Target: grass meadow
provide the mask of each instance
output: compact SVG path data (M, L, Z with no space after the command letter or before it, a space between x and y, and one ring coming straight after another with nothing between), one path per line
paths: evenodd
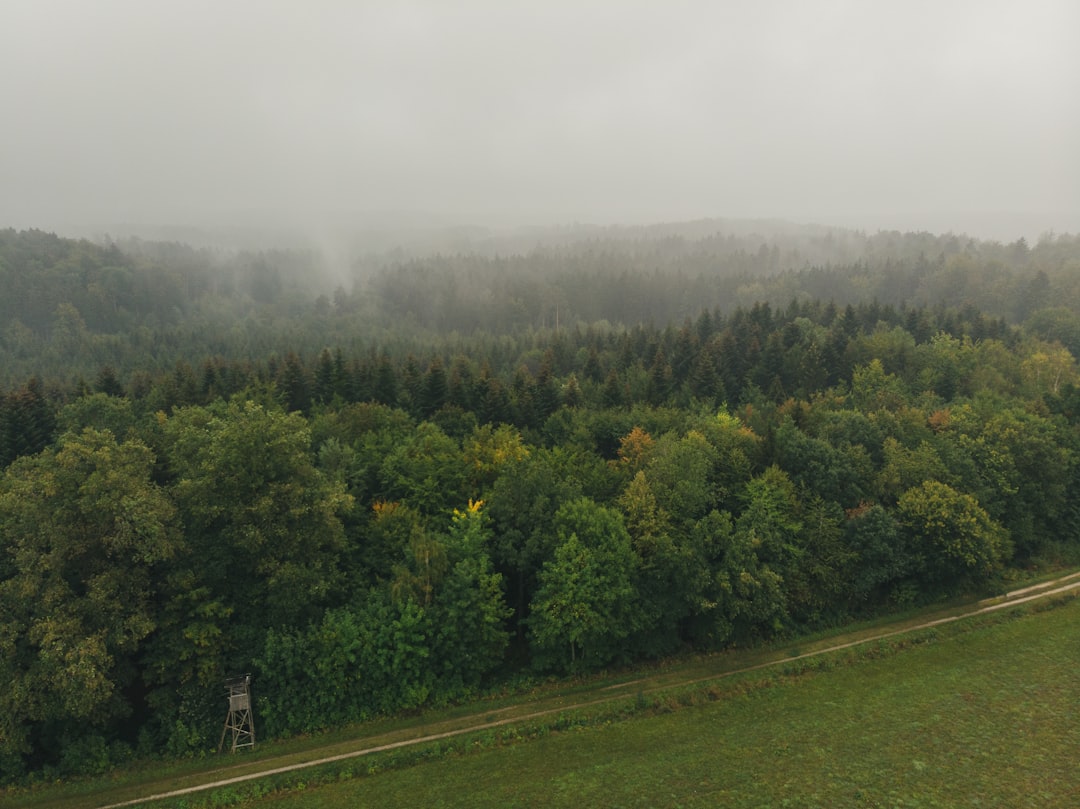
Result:
M1041 807L1080 807L1080 599L925 633L904 649L884 645L790 665L768 675L746 675L721 685L701 685L661 699L639 697L642 709L624 718L600 716L562 730L534 729L528 740L482 738L405 766L367 762L340 782L316 786L305 784L243 804L276 809L358 807Z

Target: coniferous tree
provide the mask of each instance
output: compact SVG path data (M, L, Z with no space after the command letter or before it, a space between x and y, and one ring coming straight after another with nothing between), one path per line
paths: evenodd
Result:
M378 359L373 375L371 396L372 400L390 406L397 406L400 395L400 387L398 375L387 353L381 353Z
M446 404L448 396L448 383L441 358L436 357L429 366L424 376L420 391L419 410L421 417L428 418Z
M109 365L105 365L101 369L95 381L94 389L98 392L103 393L109 396L120 397L124 395L124 388L117 378L115 370Z
M598 383L603 380L603 373L598 353L596 349L593 345L589 350L585 364L582 369L583 377L591 381Z
M213 401L223 394L222 386L219 372L217 367L211 360L207 359L202 365L199 390L202 403L208 403Z
M550 350L544 354L531 391L531 397L535 408L536 416L540 422L545 421L560 405L559 392L554 379L554 353Z
M609 371L604 383L601 399L602 405L606 408L612 408L624 406L627 402L627 398L625 392L625 387L615 370L613 369Z
M20 388L3 397L3 406L0 410L0 453L0 463L7 464L20 456L37 454L52 443L56 427L55 413L51 404L46 398L39 377L33 377Z
M340 390L340 369L329 349L323 348L317 360L314 375L313 400L320 404L328 404Z
M691 368L687 381L687 388L691 396L706 402L712 402L718 399L722 399L720 378L716 371L711 352L707 345L699 350Z
M513 420L510 397L508 392L498 378L486 372L486 368L482 371L478 384L480 389L478 413L481 424L510 424Z
M473 397L476 384L470 364L466 357L459 355L453 361L448 379L447 402L466 411L472 410L474 405Z
M665 353L662 347L658 347L653 357L648 373L648 384L646 390L646 395L649 403L656 407L664 403L670 393L673 381L672 369L667 361Z
M294 352L289 352L286 356L278 382L278 389L282 404L287 412L297 412L306 413L310 411L312 401L311 392L306 370L298 355Z

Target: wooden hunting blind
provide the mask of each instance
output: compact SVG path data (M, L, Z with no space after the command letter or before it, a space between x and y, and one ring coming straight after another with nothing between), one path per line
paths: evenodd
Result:
M231 753L242 747L255 747L255 736L251 706L250 684L251 674L247 674L226 680L225 687L228 692L229 709L219 746L219 752L223 749L226 737L231 731Z

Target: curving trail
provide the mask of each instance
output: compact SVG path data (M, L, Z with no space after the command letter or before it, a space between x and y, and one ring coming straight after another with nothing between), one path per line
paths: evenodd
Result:
M261 768L256 771L188 786L99 807L99 809L116 809L228 786L272 775L290 772L409 746L426 743L530 720L573 709L588 707L624 698L625 688L653 683L652 687L637 689L643 694L720 679L829 653L1011 607L1032 601L1080 589L1080 571L1048 582L1009 592L1002 596L981 601L971 607L947 616L911 624L803 653L705 676L671 680L656 684L660 678L648 677L604 687L605 696L547 697L492 711L481 711L475 716L440 722L428 726L429 733L373 744L381 739L417 732L407 731L355 741L356 749L277 767L266 761L253 765ZM494 714L523 711L501 719L490 719ZM454 724L446 730L436 729Z

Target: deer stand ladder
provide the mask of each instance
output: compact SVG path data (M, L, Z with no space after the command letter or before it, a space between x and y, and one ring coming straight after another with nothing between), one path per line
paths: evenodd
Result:
M231 732L231 752L235 753L238 748L255 746L255 734L251 707L250 684L250 674L226 680L225 686L229 693L229 710L219 745L219 753L223 749L227 735Z

